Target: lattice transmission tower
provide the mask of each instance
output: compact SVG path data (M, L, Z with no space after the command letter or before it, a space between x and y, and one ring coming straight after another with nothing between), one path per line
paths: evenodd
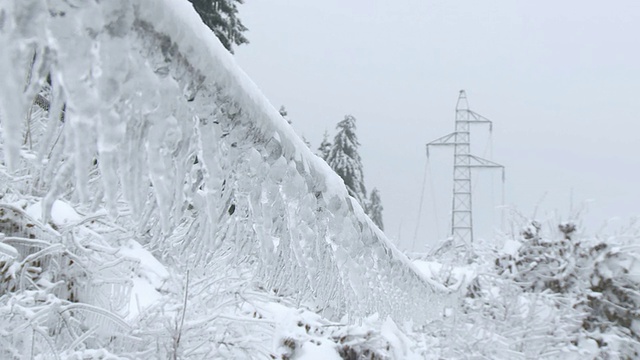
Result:
M469 249L473 241L473 222L472 199L471 168L496 168L502 170L502 178L504 182L504 167L497 163L470 154L470 128L472 124L488 124L491 132L493 123L485 117L469 109L465 91L461 89L456 105L455 132L434 140L426 145L427 157L429 157L429 147L434 146L454 146L453 189L451 220L451 236L454 247L462 245Z

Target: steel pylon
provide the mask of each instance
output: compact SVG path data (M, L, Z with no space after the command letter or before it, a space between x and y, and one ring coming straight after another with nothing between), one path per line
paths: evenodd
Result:
M475 124L487 124L492 130L492 122L485 117L469 109L466 92L461 89L456 105L455 132L434 140L426 145L427 157L429 157L429 146L454 146L453 189L451 219L451 236L454 247L463 246L470 249L473 242L473 218L471 172L471 168L498 168L502 170L502 175L504 180L504 167L497 163L470 154L470 125Z

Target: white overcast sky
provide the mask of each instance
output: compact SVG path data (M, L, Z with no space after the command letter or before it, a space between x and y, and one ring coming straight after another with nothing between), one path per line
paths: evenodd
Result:
M621 226L640 213L640 0L613 1L415 0L334 0L314 1L292 0L247 0L239 9L251 43L237 48L236 59L276 108L285 104L295 129L317 148L326 129L334 136L336 123L349 113L356 117L367 188L377 187L381 192L386 233L404 248L411 247L418 222L417 249L448 235L452 165L452 150L442 149L432 153L421 219L417 218L426 160L424 144L453 131L455 103L460 89L467 90L470 108L494 121L492 143L485 128L480 127L472 134L473 153L506 165L506 203L525 215L542 219L567 219L588 200L588 214L582 217L588 230L595 233L608 219L615 218L611 226ZM501 183L499 174L484 171L473 178L476 185L474 203L477 237L491 238L492 230L506 226L500 214Z

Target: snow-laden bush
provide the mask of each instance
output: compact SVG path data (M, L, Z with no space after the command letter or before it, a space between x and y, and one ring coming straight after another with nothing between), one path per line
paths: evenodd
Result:
M589 284L586 300L586 304L589 314L583 323L585 329L594 333L594 337L602 347L613 347L630 358L636 358L640 356L640 250L637 245L613 244L600 243L591 249L591 255L594 259L593 270L588 278Z
M468 289L463 308L465 313L461 318L464 324L460 339L478 339L468 347L487 355L503 358L520 354L527 357L548 358L565 358L582 355L619 358L637 358L640 347L639 326L640 288L640 249L635 245L640 238L635 227L622 234L610 237L605 241L580 234L573 223L561 223L556 226L532 221L514 238L505 240L505 247L497 249L486 248L480 251L480 271ZM493 346L484 347L480 344L490 339Z
M50 358L67 358L89 349L102 349L106 355L113 351L121 352L135 342L130 336L132 327L122 319L126 312L131 284L130 275L137 267L136 261L120 257L99 234L105 230L103 226L74 226L61 232L54 230L64 224L51 222L51 226L45 226L19 208L7 205L0 205L0 227L3 256L0 261L3 271L0 280L0 316L3 320L0 324L0 357L14 358L20 354L32 356L50 354Z

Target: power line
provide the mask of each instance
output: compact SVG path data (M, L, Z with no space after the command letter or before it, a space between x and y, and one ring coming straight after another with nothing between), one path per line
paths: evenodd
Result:
M473 242L473 223L472 200L471 169L496 168L502 169L502 177L504 183L504 167L497 163L470 154L470 124L482 124L489 125L491 131L492 123L489 119L469 109L466 92L461 89L456 105L455 132L434 140L426 145L427 157L429 157L429 146L454 146L453 187L451 222L451 236L454 247L462 246L470 250Z

